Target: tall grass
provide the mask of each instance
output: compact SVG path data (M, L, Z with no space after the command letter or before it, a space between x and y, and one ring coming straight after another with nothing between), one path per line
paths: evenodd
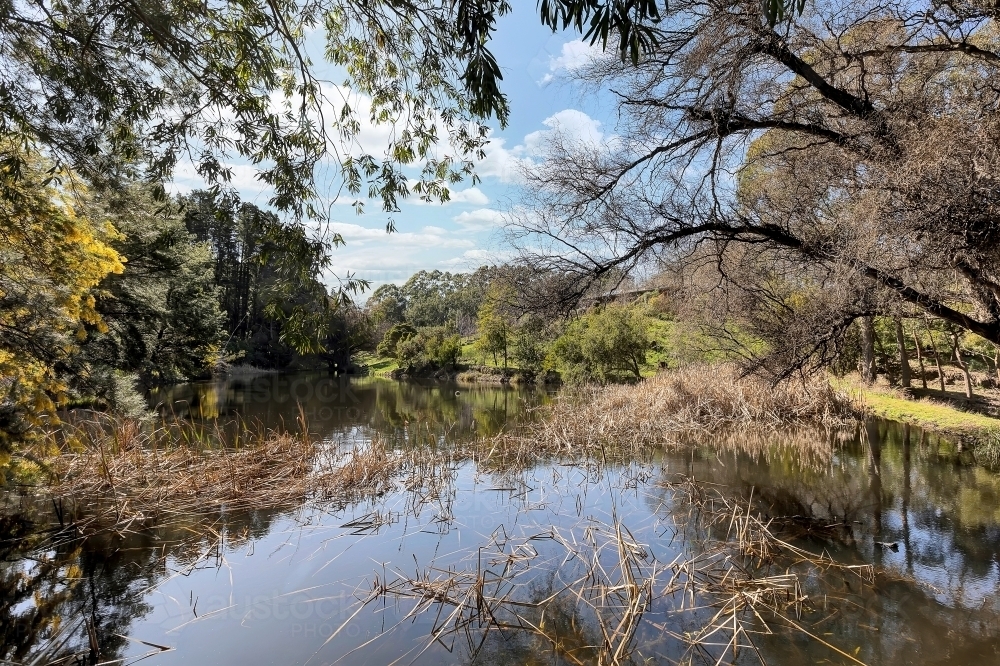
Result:
M342 506L386 491L404 471L427 462L416 452L395 451L380 439L349 446L321 441L309 435L307 425L300 416L299 434L280 432L245 423L236 428L204 428L178 419L155 426L129 419L102 419L74 423L51 433L45 445L49 451L56 447L61 453L48 459L49 490L52 494L114 507L120 521L223 508L230 510L298 505L312 499Z
M849 403L820 378L788 382L775 386L755 377L742 377L734 365L718 365L694 365L660 374L634 385L586 388L561 394L538 420L499 437L495 453L530 455L555 452L604 456L611 454L631 455L653 447L686 442L703 435L712 434L722 444L735 437L743 449L748 441L756 441L762 449L767 441L766 434L779 430L807 430L810 436L801 438L810 446L828 447L825 438L813 437L814 427L841 424L851 417Z

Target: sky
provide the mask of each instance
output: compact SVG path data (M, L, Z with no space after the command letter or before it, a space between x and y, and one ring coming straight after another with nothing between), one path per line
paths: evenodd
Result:
M381 210L380 201L366 202L364 215L357 215L350 205L355 198L346 193L332 209L331 230L340 233L347 244L333 250L331 270L325 281L331 288L348 273L372 282L372 289L388 282L402 283L418 270L466 271L503 260L505 254L498 235L503 213L517 203L516 163L536 158L545 133L555 129L597 142L609 129L597 100L584 98L561 76L586 62L593 50L573 33L554 33L540 23L534 2L519 0L512 12L499 20L491 48L503 72L502 91L508 96L511 110L508 126L501 131L495 122L485 159L475 169L482 181L475 186L467 181L451 187L448 204L427 204L412 196L400 202L400 211L391 215ZM265 206L269 194L255 179L252 167L235 165L233 182L244 200ZM372 127L362 131L362 144L376 155L382 152L378 147L387 131ZM175 190L184 191L201 186L190 169L181 168L175 178ZM385 225L391 216L397 232L387 235Z

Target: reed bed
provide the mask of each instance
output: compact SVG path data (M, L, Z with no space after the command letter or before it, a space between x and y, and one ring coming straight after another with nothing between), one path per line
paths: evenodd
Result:
M414 451L395 450L380 437L353 446L321 441L309 435L240 427L232 437L219 427L207 436L205 432L178 434L191 425L178 421L153 429L138 421L82 422L51 434L49 446L56 441L62 453L48 459L48 469L51 479L46 491L54 496L71 498L76 502L112 507L120 523L155 521L169 514L180 515L217 510L235 511L257 508L294 507L311 500L341 507L389 491L406 471L420 469L423 476L431 479L445 457ZM299 433L309 433L303 421Z
M52 494L108 507L114 528L123 532L135 524L168 522L195 513L299 506L310 502L345 507L395 491L406 492L408 513L435 503L440 521L451 522L456 468L467 460L496 479L511 478L552 458L589 470L615 461L652 469L653 453L662 446L697 444L769 456L775 430L796 432L807 460L826 465L835 435L828 427L843 422L849 410L824 382L791 384L775 388L751 378L741 378L734 367L711 366L667 372L636 385L565 393L533 420L496 437L439 446L396 447L379 436L352 446L316 439L301 416L297 435L243 425L209 431L181 421L159 425L96 418L53 431L46 444L62 453L49 459ZM760 641L784 632L804 634L826 646L841 662L862 662L811 632L803 617L816 610L817 587L831 568L868 586L875 576L871 567L851 567L797 546L782 536L791 525L761 518L752 504L709 484L681 477L667 482L673 538L680 544L672 561L657 560L652 545L663 533L634 534L616 513L607 523L589 517L570 527L538 526L533 534L511 537L501 528L457 566L428 563L422 569L376 574L351 619L367 605L391 599L409 607L401 623L430 620L429 639L418 651L438 644L476 656L487 642L516 632L546 642L561 662L607 666L634 663L650 640L671 641L679 663L766 662ZM341 527L365 534L394 520L377 509Z
M774 431L795 432L802 460L821 466L830 460L832 431L825 428L844 421L849 408L825 382L792 382L773 387L753 377L741 377L733 365L689 367L660 374L637 385L587 389L563 394L535 418L495 437L437 447L394 448L379 437L359 446L316 441L301 415L296 434L264 429L250 422L206 427L179 420L153 425L96 414L51 432L44 448L61 452L48 458L51 493L84 501L111 501L119 514L142 518L160 513L295 505L311 499L345 505L364 497L376 496L405 481L406 472L422 468L429 479L460 462L470 460L483 472L515 472L557 457L587 464L644 460L659 447L710 443L721 451L734 450L770 455Z
M498 436L487 452L506 463L529 460L541 454L570 454L625 460L651 448L704 441L704 436L709 434L723 446L727 440L744 449L747 441L756 441L762 451L769 443L769 435L779 430L800 432L813 457L828 457L828 435L815 436L848 421L852 414L849 402L821 378L793 380L774 386L758 378L741 376L735 365L693 365L659 374L637 384L586 388L562 393L537 420Z

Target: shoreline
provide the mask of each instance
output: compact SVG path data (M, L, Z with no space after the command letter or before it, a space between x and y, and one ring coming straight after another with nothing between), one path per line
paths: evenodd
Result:
M941 435L955 438L961 443L976 447L1000 445L1000 419L973 412L964 411L932 397L906 398L891 390L863 386L843 381L832 381L831 386L843 393L860 416L873 416L903 423L929 430Z

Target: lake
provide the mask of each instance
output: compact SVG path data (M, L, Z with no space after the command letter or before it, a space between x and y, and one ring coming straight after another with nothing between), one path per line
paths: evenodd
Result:
M0 568L0 659L19 664L89 663L88 651L96 644L101 663L200 664L596 664L600 663L933 664L1000 664L1000 479L951 442L895 423L870 421L837 430L802 430L759 437L717 436L653 452L625 465L606 461L548 460L526 469L492 469L464 459L399 479L393 490L343 508L311 502L291 510L217 511L209 515L177 516L80 538L52 537L67 519L83 520L88 508L76 506L68 518L60 502L7 494L0 524L3 558ZM152 396L161 412L223 424L237 418L275 429L292 429L304 413L310 432L336 446L362 445L378 434L397 447L442 447L488 436L533 417L552 393L530 387L395 382L387 379L277 374L171 387ZM756 542L747 508L781 539ZM760 559L763 546L781 551Z

